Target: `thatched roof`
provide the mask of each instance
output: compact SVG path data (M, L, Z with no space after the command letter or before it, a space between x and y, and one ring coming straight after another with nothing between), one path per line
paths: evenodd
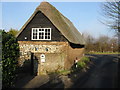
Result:
M41 4L37 7L35 11L25 24L23 26L17 36L19 36L19 34L23 31L26 26L32 19L38 11L40 11L52 22L55 27L56 25L56 27L65 37L68 41L75 44L79 44L84 45L85 43L85 42L81 34L74 26L70 20L69 20L58 11L57 9L47 2L41 2Z

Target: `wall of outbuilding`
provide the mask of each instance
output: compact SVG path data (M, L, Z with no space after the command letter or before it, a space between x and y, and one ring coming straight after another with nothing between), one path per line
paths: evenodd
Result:
M84 47L82 48L73 48L69 45L68 44L67 56L67 60L65 62L65 67L66 69L70 69L72 65L73 66L74 65L74 61L76 58L77 57L79 61L81 58L82 56L83 58L85 49Z
M31 61L31 53L35 54L34 55L33 60L34 58L34 72L38 73L36 74L38 75L42 73L58 71L58 70L69 69L74 63L75 58L77 57L79 60L84 54L84 47L81 46L78 48L79 45L73 44L70 43L62 34L52 23L42 12L38 11L28 24L26 26L23 30L18 36L17 39L19 44L20 50L19 64L20 66L24 66L25 65L30 66L32 62ZM45 41L47 40L31 40L31 32L32 28L51 28L51 40ZM46 59L45 63L41 63L40 59L40 55L45 53ZM31 69L30 67L28 71L32 70ZM27 37L27 39L24 38ZM73 47L73 48L71 47L72 45Z

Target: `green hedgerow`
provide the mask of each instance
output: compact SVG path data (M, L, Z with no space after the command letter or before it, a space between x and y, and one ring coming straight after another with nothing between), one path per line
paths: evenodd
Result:
M9 88L14 86L14 81L16 77L16 73L18 61L17 60L19 56L19 46L16 39L13 35L6 33L3 29L2 34L2 87L5 88Z

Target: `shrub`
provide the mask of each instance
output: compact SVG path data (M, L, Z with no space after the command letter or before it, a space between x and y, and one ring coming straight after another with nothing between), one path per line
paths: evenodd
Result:
M19 55L19 46L16 39L13 35L9 34L4 31L2 31L2 87L5 88L13 87L14 85L14 81L16 77L17 64L17 62L18 64L17 59Z

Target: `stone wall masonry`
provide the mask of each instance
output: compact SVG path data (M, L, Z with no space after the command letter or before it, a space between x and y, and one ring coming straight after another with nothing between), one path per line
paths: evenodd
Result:
M61 45L35 45L29 44L31 45L26 44L22 45L19 45L20 49L20 51L25 52L21 54L27 54L27 52L32 52L35 53L33 52L38 53L36 52L43 53L59 53L63 51L63 49L61 49L65 46Z
M56 54L61 53L67 50L66 49L65 47L69 44L65 42L35 42L29 41L31 42L27 41L18 41L20 50L19 65L22 66L24 64L25 60L30 60L31 56L30 58L31 52L34 53L48 53L53 54L58 53Z

